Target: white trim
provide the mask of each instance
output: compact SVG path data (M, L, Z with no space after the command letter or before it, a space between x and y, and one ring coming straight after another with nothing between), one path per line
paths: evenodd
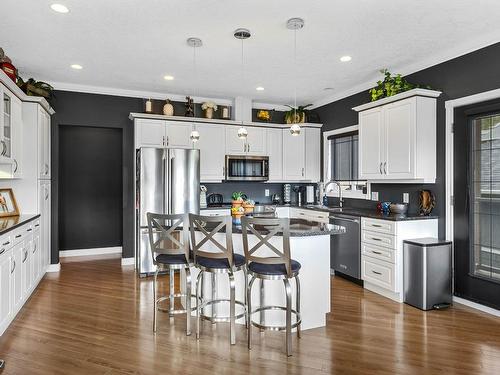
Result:
M115 254L122 254L122 247L107 247L105 248L92 248L86 249L64 250L59 250L59 257L62 258L80 256L92 256L96 255Z
M443 93L439 91L424 89L420 89L418 88L410 90L388 97L361 105L357 106L352 109L358 112L366 110L388 104L397 101L415 96L420 96L424 97L437 98Z
M259 102L252 102L252 108L257 109L273 110L273 109L277 111L288 111L291 109L290 108L282 104L265 103Z
M396 66L392 67L388 67L392 71L399 73L403 76L407 76L411 74L451 60L486 47L498 42L498 37L497 33L493 32L486 36L482 36L473 40L469 40L460 45L456 45L455 48L442 51L442 53L435 53L429 54L428 58L419 60L415 63L400 67ZM373 77L367 81L335 94L333 94L313 102L313 106L309 109L314 109L328 104L369 89L375 86L380 77L380 73L374 73Z
M61 268L61 264L59 263L55 264L49 264L46 270L47 273L59 272Z
M135 259L134 257L130 257L128 258L122 258L121 261L121 266L127 266L134 265L135 263Z
M484 305L467 300L459 297L453 296L453 298L452 299L454 303L461 304L475 309L492 315L498 317L500 317L500 310L495 309Z

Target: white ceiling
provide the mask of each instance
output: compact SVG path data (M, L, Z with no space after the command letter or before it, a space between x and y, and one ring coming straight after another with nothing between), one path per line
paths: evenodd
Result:
M26 79L29 75L50 82L61 88L79 85L157 93L192 94L196 82L198 96L225 98L248 96L259 102L287 104L293 103L294 81L297 85L299 103L322 103L365 89L379 77L378 70L384 67L406 74L493 43L500 40L500 0L343 0L252 0L189 0L2 0L2 14L0 26L0 44ZM305 18L305 27L298 32L298 77L294 79L293 50L293 31L286 29L286 20L292 17ZM233 38L233 31L240 26L252 30L252 38L245 42L245 80L241 83L241 42ZM186 39L192 36L202 38L204 45L197 51L198 73L196 81L192 67L192 50L186 44ZM54 1L66 5L70 11L67 15L56 13L49 8ZM342 64L338 59L344 55L352 55L352 62ZM84 66L79 72L69 67L74 63ZM162 79L165 74L176 76L172 82ZM257 93L256 86L263 86L265 90ZM324 91L325 87L333 87L334 91Z

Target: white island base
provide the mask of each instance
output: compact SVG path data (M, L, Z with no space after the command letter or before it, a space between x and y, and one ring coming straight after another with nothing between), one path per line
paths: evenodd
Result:
M294 236L290 237L291 257L302 265L299 274L301 293L300 309L302 321L301 330L326 326L326 314L330 312L330 235ZM286 297L283 280L265 280L264 305L271 305L286 306ZM216 279L216 298L229 298L229 282L227 274L217 274ZM265 316L265 324L280 325L285 326L285 311L266 311ZM246 284L243 272L239 271L235 273L236 289L236 300L244 302ZM255 280L252 289L252 311L260 306L260 280ZM233 241L234 252L244 255L242 235L234 232ZM204 294L207 298L211 298L212 291L211 274L205 272L204 287ZM221 303L214 312L221 316L229 316L229 303ZM296 290L295 279L290 279L293 298L292 309L295 309L296 297ZM269 241L278 248L282 249L282 237L276 236ZM195 294L195 283L199 270L191 267L192 276L193 294ZM218 233L213 237L225 245L225 233ZM257 243L257 237L249 235L250 246ZM254 313L252 320L259 322L260 313ZM236 305L236 315L241 314L243 307ZM207 244L205 250L216 249L213 244ZM209 307L204 312L208 315L212 315ZM244 319L239 319L237 323L244 324ZM292 323L296 322L292 313ZM181 289L186 290L183 284Z

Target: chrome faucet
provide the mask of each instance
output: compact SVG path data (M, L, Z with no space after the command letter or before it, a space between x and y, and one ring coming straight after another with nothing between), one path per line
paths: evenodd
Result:
M342 209L343 205L342 189L341 186L339 182L335 180L331 180L325 184L323 188L323 194L322 201L326 195L327 191L327 187L332 184L336 184L338 186L339 190L339 205Z

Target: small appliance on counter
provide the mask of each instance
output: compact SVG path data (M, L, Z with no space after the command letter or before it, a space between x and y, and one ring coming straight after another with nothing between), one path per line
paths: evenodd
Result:
M283 187L283 203L286 204L291 204L291 184L284 184Z
M272 194L271 198L272 204L279 205L281 202L281 197L277 194Z
M207 190L206 186L202 185L200 185L200 208L207 208L207 198L206 194Z
M209 193L207 197L207 206L210 207L222 207L223 205L223 195L218 193Z
M293 190L295 193L296 199L295 201L298 206L302 206L303 200L303 196L304 196L303 192L303 188L299 186L295 186L293 189Z
M305 188L304 200L304 204L308 205L311 204L315 204L316 202L315 196L316 198L315 190L315 186L313 185L307 185Z

